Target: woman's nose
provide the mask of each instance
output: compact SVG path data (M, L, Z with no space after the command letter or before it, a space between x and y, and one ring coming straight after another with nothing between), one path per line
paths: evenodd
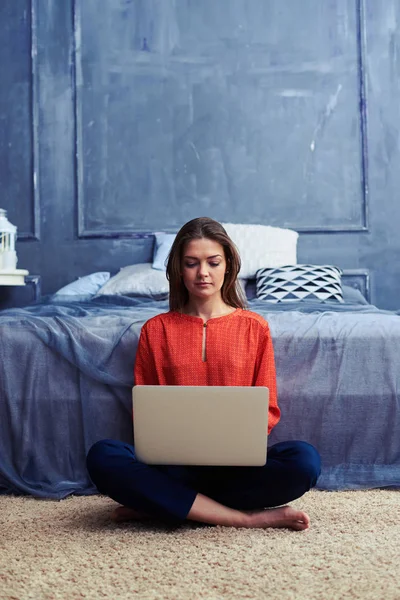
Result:
M207 276L208 274L208 267L206 263L205 264L201 264L199 265L198 274L201 277Z

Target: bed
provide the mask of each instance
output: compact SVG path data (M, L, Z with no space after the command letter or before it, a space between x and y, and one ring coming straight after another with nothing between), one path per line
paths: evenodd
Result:
M151 317L168 310L169 285L165 273L165 262L175 237L172 232L155 232L151 261L124 266L116 273L101 271L73 280L54 294L29 307L0 311L0 493L29 494L37 497L59 499L69 495L97 493L86 472L85 457L91 445L99 439L112 438L133 442L131 394L135 356L142 325ZM298 439L310 442L318 448L322 459L322 473L318 483L319 489L336 490L400 486L400 315L372 306L360 292L346 284L352 281L335 265L304 265L297 262L297 231L272 226L224 223L225 229L238 248L241 256L240 284L248 299L249 309L257 312L269 322L274 345L281 421L272 432L268 443Z
M37 497L59 499L71 495L97 493L86 473L85 456L91 445L101 438L117 438L132 443L131 393L135 355L141 328L147 319L169 309L165 293L158 295L106 293L71 297L61 294L25 308L0 311L0 493L29 494ZM262 301L249 294L249 308L264 316L269 322L275 349L279 403L282 411L281 421L270 436L270 443L293 439L305 440L315 445L322 455L322 473L317 487L326 490L400 487L400 318L396 313L380 310L353 293L344 297L344 302L303 301L275 304Z

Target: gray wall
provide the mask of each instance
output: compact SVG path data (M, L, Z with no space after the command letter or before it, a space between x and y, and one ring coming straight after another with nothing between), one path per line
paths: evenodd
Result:
M0 4L1 87L0 92L0 204L20 231L18 246L19 266L40 277L42 292L46 295L79 276L98 270L117 271L122 265L151 260L154 230L175 230L193 216L206 215L225 221L269 224L299 230L298 262L333 263L348 271L351 282L365 289L371 279L371 301L383 308L400 308L400 238L398 230L400 206L396 193L400 178L399 160L400 64L400 2L393 0L165 0L4 0Z

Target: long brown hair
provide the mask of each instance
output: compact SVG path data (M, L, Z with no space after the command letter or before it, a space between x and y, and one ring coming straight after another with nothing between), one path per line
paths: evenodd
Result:
M217 242L223 247L227 266L227 270L221 292L222 299L227 305L237 308L247 308L246 297L237 279L241 264L240 256L235 245L219 222L207 217L199 217L188 222L179 230L173 243L169 254L166 271L170 289L169 298L170 311L177 311L182 310L189 300L189 294L181 276L183 255L186 245L192 240L205 238Z

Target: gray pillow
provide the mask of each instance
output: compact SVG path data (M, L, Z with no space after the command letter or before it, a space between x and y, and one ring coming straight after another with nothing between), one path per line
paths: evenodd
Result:
M342 285L343 297L345 303L355 304L368 305L369 303L363 295L359 290L353 287L345 285Z
M119 272L108 280L97 292L96 296L107 295L143 296L158 299L163 299L167 297L169 292L169 283L166 277L165 271L153 269L151 263L139 263L121 268Z

